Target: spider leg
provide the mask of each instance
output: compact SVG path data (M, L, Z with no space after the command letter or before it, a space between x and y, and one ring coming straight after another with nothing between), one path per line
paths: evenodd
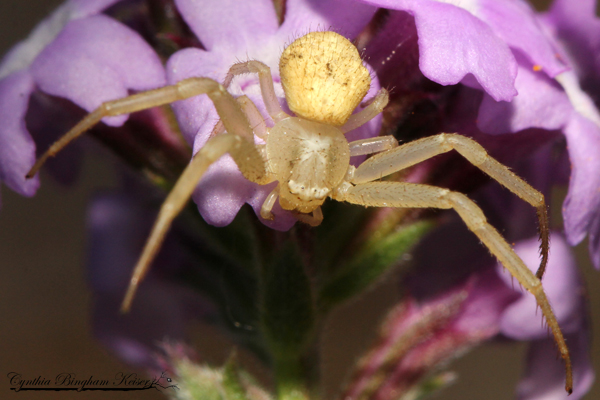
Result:
M301 222L305 223L313 227L319 226L322 222L324 217L320 206L314 210L311 214L302 213L298 212L294 212L294 216Z
M381 136L365 139L354 141L349 143L350 153L351 157L355 156L371 154L381 152L392 149L398 146L398 142L394 136L388 135L390 136Z
M264 161L258 147L254 143L253 136L248 137L224 132L228 129L235 129L240 126L245 128L250 122L254 127L254 132L266 136L267 128L257 108L245 95L235 99L226 91L222 94L210 96L221 118L215 127L208 142L195 154L162 205L154 225L140 257L134 269L130 283L121 307L122 312L127 312L130 308L139 284L149 269L151 263L161 246L165 236L174 220L181 211L190 198L199 181L210 165L226 153L230 153L243 175L251 181L264 184L271 180ZM219 108L224 102L227 107ZM217 96L222 96L225 100L221 99Z
M261 139L265 139L268 133L268 129L264 120L260 112L256 106L246 95L242 95L236 99L240 105L243 111L247 118L250 125L253 130L254 134Z
M162 205L157 218L139 260L136 265L126 294L121 309L124 313L129 310L138 285L148 271L151 263L159 249L172 222L181 211L190 198L199 181L210 165L227 152L231 155L245 177L254 182L264 184L271 180L262 157L254 144L248 140L238 135L230 133L225 133L213 137L196 153L180 177Z
M340 127L342 132L346 133L361 126L372 119L383 111L383 110L387 105L389 101L389 92L383 88L378 91L375 97L371 100L370 104L358 113L351 115L346 123Z
M357 184L368 182L379 179L392 173L411 166L439 154L453 150L457 151L470 162L518 196L536 208L539 226L542 259L536 275L541 280L547 264L549 245L549 232L547 210L543 194L536 190L512 172L505 166L487 154L483 147L473 140L458 134L442 134L428 137L404 144L394 149L376 155L368 159L357 168L350 182Z
M272 180L262 156L254 141L253 131L240 105L226 90L224 86L209 78L189 78L171 86L141 93L118 100L104 103L96 110L85 118L50 148L34 166L28 175L33 175L48 157L53 155L104 117L129 113L203 94L207 94L212 101L220 117L222 125L214 128L217 132L225 129L228 133L212 137L198 153L193 157L163 204L145 247L135 269L122 306L123 312L128 310L140 281L146 273L164 238L173 221L187 202L201 177L212 163L226 153L230 153L245 178L255 183L266 184Z
M280 187L278 183L277 185L269 194L266 198L261 207L261 212L260 210L261 217L267 220L273 220L274 218L273 213L272 215L272 210L275 204L276 200L279 195Z
M230 122L224 122L226 129L230 132L235 132L239 135L248 138L252 138L253 133L242 113L239 106L227 92L225 88L210 78L190 78L181 81L174 85L143 92L117 100L106 102L89 114L49 148L36 162L25 177L30 178L34 176L49 157L56 155L62 148L99 122L105 117L126 114L175 102L202 94L206 94L210 97L218 111L234 118L228 118Z
M272 209L275 204L276 200L279 195L280 189L279 183L269 194L266 198L261 208L260 214L262 218L269 220L275 219L272 213ZM294 212L294 216L300 221L314 227L320 225L323 220L323 215L321 207L317 207L311 214L307 214L299 212Z
M284 112L275 93L271 71L267 65L259 61L252 60L247 62L237 63L232 66L228 72L223 84L226 88L229 86L234 76L249 73L257 73L259 78L259 82L264 103L270 116L277 122L290 116Z
M251 100L245 95L236 98L236 100L239 104L253 131L254 135L264 139L268 133L268 129L262 116L257 108ZM223 122L219 119L209 136L209 138L223 133L226 131Z
M353 186L347 183L334 192L334 199L367 206L384 207L432 208L449 209L454 209L468 226L477 236L489 250L529 292L533 294L546 319L565 364L566 370L566 389L570 394L572 390L572 370L569 352L554 313L545 295L540 279L532 273L497 230L489 224L480 208L464 194L428 185L396 182L370 182Z

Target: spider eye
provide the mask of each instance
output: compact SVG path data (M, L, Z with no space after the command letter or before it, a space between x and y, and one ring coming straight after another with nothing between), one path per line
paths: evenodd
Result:
M329 194L330 190L326 188L322 187L318 187L308 186L302 183L296 182L293 180L289 180L288 183L289 192L294 195L296 195L303 200L307 201L312 200L319 199L323 199Z
M281 81L289 108L297 115L307 119L322 122L329 125L340 126L344 124L367 93L371 83L370 74L363 64L357 49L348 39L334 32L312 32L296 40L285 49L280 60L280 69Z

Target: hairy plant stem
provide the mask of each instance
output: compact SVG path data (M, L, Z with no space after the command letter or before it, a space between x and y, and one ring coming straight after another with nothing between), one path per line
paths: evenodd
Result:
M307 338L308 345L300 352L295 354L281 355L274 360L275 376L277 384L278 399L285 400L300 400L317 399L321 397L320 367L320 356L318 343L320 339L319 330L315 328Z
M275 376L278 387L277 386L278 399L283 400L309 400L308 388L305 375L305 369L299 357L279 357L281 358L275 361Z

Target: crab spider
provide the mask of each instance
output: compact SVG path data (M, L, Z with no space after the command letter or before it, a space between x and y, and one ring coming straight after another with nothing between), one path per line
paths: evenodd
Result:
M269 67L258 61L239 62L231 67L222 86L212 79L199 77L186 79L172 85L104 103L86 117L54 144L36 163L26 177L32 177L46 160L105 117L130 113L204 94L211 99L220 117L212 136L201 150L195 154L163 204L149 238L134 271L122 307L123 312L128 310L138 286L148 269L174 219L180 212L208 167L226 153L230 154L246 179L261 185L278 182L277 186L267 197L261 209L261 217L273 219L271 211L277 199L283 209L293 211L299 220L314 226L319 225L323 218L321 206L327 197L364 206L454 209L470 229L524 287L534 295L553 335L566 366L566 391L572 391L571 363L567 346L540 282L547 261L548 245L548 226L544 196L514 174L505 166L489 156L478 143L461 135L443 133L399 146L392 135L348 142L343 134L364 124L380 113L388 103L388 92L382 88L363 111L352 114L370 88L371 80L356 48L344 37L333 32L312 32L296 40L284 50L280 60L280 75L288 106L297 116L290 116L283 111L276 96ZM542 243L542 262L536 275L531 272L506 241L487 221L482 211L463 194L430 185L377 180L437 155L454 149L477 167L537 209ZM264 103L275 125L268 129L255 105L244 95L235 100L226 89L235 75L257 73ZM357 167L350 165L350 157L377 153ZM264 139L265 145L255 145L254 135Z

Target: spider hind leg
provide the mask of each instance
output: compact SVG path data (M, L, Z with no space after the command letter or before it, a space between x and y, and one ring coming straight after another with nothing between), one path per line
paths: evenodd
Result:
M369 182L354 186L348 185L344 189L335 192L335 199L365 206L454 209L466 224L469 229L479 238L488 249L519 282L526 290L533 294L542 312L553 335L559 351L565 363L566 375L566 389L569 394L572 390L572 370L569 352L564 338L553 311L547 299L539 278L534 275L495 228L489 224L480 208L464 194L437 187L421 184L397 182Z

